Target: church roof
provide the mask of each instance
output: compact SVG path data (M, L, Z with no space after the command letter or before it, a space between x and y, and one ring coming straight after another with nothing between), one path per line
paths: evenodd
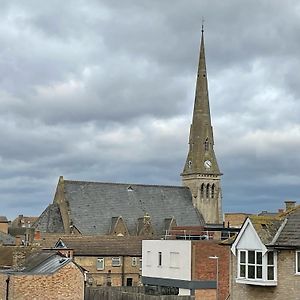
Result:
M165 219L174 218L178 226L185 226L189 225L194 226L204 225L203 217L197 211L193 206L191 193L187 187L154 185L132 184L109 183L64 180L61 178L58 185L62 184L64 201L67 205L70 224L76 228L82 235L100 235L109 234L113 218L121 216L127 227L130 235L137 235L138 218L142 218L147 214L150 216L152 225L156 235L164 234L165 226ZM64 232L63 224L60 209L60 205L58 200L54 200L54 203L48 206L35 224L37 229L43 232Z
M166 218L174 217L179 225L197 225L202 224L203 220L198 215L192 204L191 194L188 188L184 187L152 185L144 185L92 182L74 181L64 180L65 196L70 209L70 216L73 223L82 234L107 234L111 225L112 218L118 216L122 216L131 235L136 232L138 219L142 217L147 213L150 215L152 224L157 233L162 234L165 226L164 222Z

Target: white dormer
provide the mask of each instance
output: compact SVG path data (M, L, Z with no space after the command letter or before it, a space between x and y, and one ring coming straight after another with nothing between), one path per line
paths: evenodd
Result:
M269 286L273 286L277 285L277 259L276 252L267 249L267 248L261 240L252 223L249 217L247 218L233 244L231 248L232 253L236 256L237 262L237 271L236 282L245 284Z

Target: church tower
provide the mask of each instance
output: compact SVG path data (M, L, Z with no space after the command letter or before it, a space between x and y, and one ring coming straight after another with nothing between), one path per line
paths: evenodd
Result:
M207 224L218 224L222 223L222 195L220 183L221 175L214 151L213 129L211 123L208 92L208 88L205 57L204 40L204 32L202 27L200 54L197 78L195 97L193 116L192 123L190 128L189 145L189 149L186 162L182 174L183 185L189 187L192 194L193 202L194 206L201 212Z

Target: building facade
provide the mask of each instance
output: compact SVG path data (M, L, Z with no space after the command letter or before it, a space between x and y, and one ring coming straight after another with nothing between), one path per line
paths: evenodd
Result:
M300 205L277 217L267 216L251 216L245 222L231 247L231 299L235 300L244 299L254 300L258 298L264 300L295 299L300 299L300 238L299 234L300 228Z

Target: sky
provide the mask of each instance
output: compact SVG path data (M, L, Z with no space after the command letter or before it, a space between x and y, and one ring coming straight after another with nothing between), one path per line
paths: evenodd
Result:
M180 175L187 155L189 128L192 117L202 20L204 19L205 43L210 103L217 159L222 174L223 212L259 212L263 210L274 211L284 206L285 199L299 201L300 192L300 3L296 0L277 1L255 0L250 1L230 0L226 1L174 0L128 0L124 1L108 0L55 0L46 2L37 0L0 0L0 183L1 214L13 219L20 214L38 216L52 202L59 176L72 180L174 185L181 185Z

